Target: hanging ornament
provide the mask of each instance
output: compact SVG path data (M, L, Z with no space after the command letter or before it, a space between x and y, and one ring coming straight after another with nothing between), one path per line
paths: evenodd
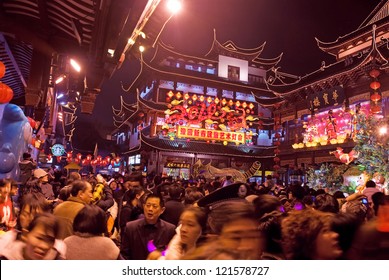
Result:
M171 91L170 90L167 94L168 97L171 98L174 96L174 93Z
M377 81L372 81L374 82L370 83L370 88L374 90L376 90L380 88L381 84Z
M381 95L377 92L375 91L371 96L371 98L370 96L371 101L376 102L380 100L381 99Z
M10 102L12 100L13 96L13 91L9 86L5 84L0 82L0 104L4 104Z
M1 61L0 62L0 79L4 77L6 68L5 67L4 63Z
M372 69L369 73L369 74L372 78L376 78L380 75L380 71L377 69Z

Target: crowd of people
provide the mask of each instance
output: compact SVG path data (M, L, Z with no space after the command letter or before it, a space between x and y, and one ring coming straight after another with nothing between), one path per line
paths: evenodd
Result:
M65 177L60 171L51 173L32 165L27 178L24 172L20 182L7 179L0 179L0 216L1 220L0 249L0 259L19 260L41 259L50 260L201 260L209 259L249 260L292 260L389 259L389 197L377 189L374 182L370 180L366 183L365 190L347 196L342 192L327 193L325 189L313 189L298 183L286 187L278 184L270 176L263 184L244 182L232 182L230 178L223 178L183 180L176 178L156 176L151 180L136 171L126 175L114 174L110 176L95 174L83 176L74 171Z

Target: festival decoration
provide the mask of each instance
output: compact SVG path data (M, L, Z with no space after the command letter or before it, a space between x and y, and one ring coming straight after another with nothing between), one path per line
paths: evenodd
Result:
M1 60L0 62L0 79L4 77L6 69L4 64Z
M4 104L10 102L12 100L13 96L13 92L11 88L7 85L3 83L0 83L0 104Z
M193 165L194 177L203 176L207 179L214 179L215 177L219 177L232 176L235 182L246 182L248 178L252 177L261 167L261 163L257 161L254 162L250 168L250 169L245 172L242 172L234 168L222 168L220 169L213 166L209 163L204 165L200 159Z
M330 154L334 154L336 158L340 160L343 163L347 165L351 163L352 161L358 157L358 152L357 152L354 150L353 150L348 153L344 153L342 148L341 147L337 147L336 151L330 152Z

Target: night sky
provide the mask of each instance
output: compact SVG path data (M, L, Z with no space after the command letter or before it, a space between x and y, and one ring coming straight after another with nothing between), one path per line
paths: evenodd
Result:
M222 43L230 39L239 47L248 49L253 48L267 42L261 58L273 58L283 53L283 57L278 65L281 71L296 75L303 75L318 69L324 60L327 65L334 62L334 57L325 53L318 48L315 37L324 42L330 42L357 29L380 1L376 0L184 0L182 11L170 20L161 34L160 39L180 52L195 56L204 56L211 47L215 28L218 41ZM95 111L92 116L80 119L80 123L92 121L96 129L101 136L114 129L112 119L112 105L119 109L121 94L128 103L133 99L133 93L127 93L121 90L120 82L128 86L137 74L139 67L137 61L129 59L124 63L122 68L116 72L110 80L106 81L96 101ZM75 134L81 132L76 130Z

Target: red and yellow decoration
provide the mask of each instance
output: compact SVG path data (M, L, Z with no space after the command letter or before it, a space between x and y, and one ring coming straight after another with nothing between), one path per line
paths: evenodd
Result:
M178 126L177 133L178 138L191 138L205 140L214 140L231 142L243 144L245 143L245 133L239 132L228 132L213 130L194 128L182 126Z

